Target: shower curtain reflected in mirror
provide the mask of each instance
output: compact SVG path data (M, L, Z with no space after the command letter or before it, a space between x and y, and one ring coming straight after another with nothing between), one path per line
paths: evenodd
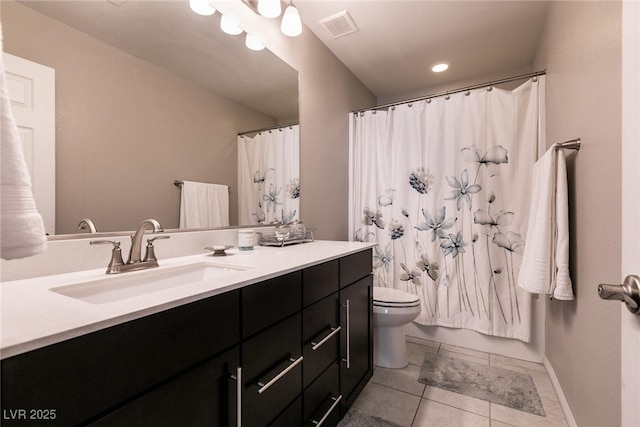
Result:
M299 125L290 125L260 132L252 137L245 135L238 136L238 166L239 204L238 208L239 224L247 225L252 224L288 223L299 220L300 193L299 172Z
M470 329L486 334L529 341L531 320L531 296L515 284L525 244L531 173L543 140L544 76L540 76L511 91L494 88L484 88L395 106L388 109L351 114L350 229L353 240L378 242L374 252L374 285L400 289L418 295L422 304L422 311L415 323Z

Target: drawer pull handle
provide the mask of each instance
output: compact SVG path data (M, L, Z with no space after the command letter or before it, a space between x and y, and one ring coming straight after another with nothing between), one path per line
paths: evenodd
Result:
M330 333L324 338L321 341L317 342L313 341L310 343L312 346L312 350L314 351L316 350L341 330L341 326L336 327L338 328L329 328L331 329L331 333Z
M242 368L238 367L236 371L236 375L231 375L231 378L235 380L237 384L236 387L236 406L237 404L236 413L237 420L236 423L237 427L241 427L242 425L241 418L242 420L242 407L241 403L242 397Z
M343 304L340 306L346 309L346 359L342 359L342 361L346 362L346 368L350 370L350 303L349 299L346 299L346 304Z
M312 423L318 427L322 425L327 418L333 411L342 399L342 395L339 395L337 398L333 397L330 399L334 401L332 405L319 421L313 420L311 420Z
M277 375L275 377L265 384L261 382L256 383L260 388L258 389L258 393L261 394L274 384L291 370L296 366L302 362L304 356L300 356L298 359L294 359L290 358L289 361L292 362L291 364Z

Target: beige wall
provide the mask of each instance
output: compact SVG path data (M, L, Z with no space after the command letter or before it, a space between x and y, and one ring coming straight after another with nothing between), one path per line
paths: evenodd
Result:
M576 422L580 427L620 425L620 304L600 300L596 290L599 282L616 282L621 276L620 263L621 145L621 4L617 2L551 2L534 68L547 70L547 138L549 143L581 137L582 150L569 156L571 240L571 268L576 298L573 302L551 301L547 302L546 331L546 355L557 376Z
M93 218L99 230L133 230L144 218L157 218L165 228L178 228L180 190L172 184L174 179L180 179L220 183L231 186L230 219L232 224L237 223L237 161L236 134L240 131L259 128L275 124L275 120L222 98L172 73L105 44L78 31L11 1L2 1L2 19L5 51L54 68L56 72L56 184L57 202L56 234L75 233L78 220L85 217Z

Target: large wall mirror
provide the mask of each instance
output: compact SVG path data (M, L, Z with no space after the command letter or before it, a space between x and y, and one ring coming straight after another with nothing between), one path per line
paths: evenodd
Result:
M22 1L2 0L1 13L5 52L55 69L56 159L56 235L76 234L80 218L92 218L99 232L132 231L144 218L156 218L166 230L178 228L181 189L173 183L177 180L215 183L229 186L229 217L231 226L238 225L238 160L237 135L244 132L290 124L298 122L298 73L266 48L256 52L245 47L244 35L232 36L220 31L220 13L210 16L195 15L186 0Z

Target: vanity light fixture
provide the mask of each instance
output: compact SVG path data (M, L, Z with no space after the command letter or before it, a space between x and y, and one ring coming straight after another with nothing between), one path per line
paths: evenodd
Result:
M298 11L296 7L291 3L290 3L285 10L281 24L281 29L282 33L288 36L293 37L299 36L302 32L302 25L300 16Z
M204 16L208 16L213 15L216 11L212 4L211 0L189 0L189 4L192 11L200 15Z
M227 34L234 35L239 35L244 31L239 27L235 21L228 17L224 15L221 16L220 26L221 30Z
M255 37L247 33L246 37L245 42L246 47L250 49L255 51L259 51L265 48L265 46Z
M269 18L275 18L281 15L281 7L280 0L258 0L258 12L263 16Z
M432 72L439 73L445 71L449 68L450 64L445 62L440 62L440 63L433 64L431 68Z

